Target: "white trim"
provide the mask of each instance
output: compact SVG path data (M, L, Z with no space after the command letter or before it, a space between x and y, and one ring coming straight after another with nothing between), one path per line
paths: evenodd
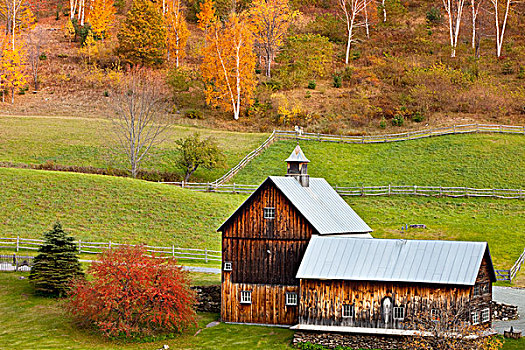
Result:
M354 304L343 304L342 307L341 312L342 318L352 318L352 320L355 316L355 308ZM345 312L345 307L348 307L347 312Z
M403 307L393 307L393 319L396 320L404 320L405 316L405 308ZM396 313L398 313L401 312L401 316L396 316Z
M286 292L285 295L285 305L288 306L297 306L298 304L298 297L296 292Z
M223 271L232 271L232 262L224 262Z
M476 325L480 323L479 321L480 317L478 311L476 310L477 311L472 311L471 314L472 325Z
M252 293L251 291L247 291L243 290L240 295L240 303L243 304L252 304L252 299L251 295Z
M488 308L486 308L481 311L481 321L482 323L489 322L490 320L490 309Z
M263 217L264 219L273 220L275 219L275 207L264 207L263 210Z

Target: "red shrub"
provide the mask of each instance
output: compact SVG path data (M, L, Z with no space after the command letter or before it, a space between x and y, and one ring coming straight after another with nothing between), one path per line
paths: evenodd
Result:
M195 324L195 313L193 309L195 302L195 297L189 286L189 275L179 267L174 259L161 259L145 256L146 251L144 247L138 247L124 247L108 251L102 255L100 262L93 263L87 272L94 277L90 280L78 280L73 283L69 301L69 310L79 322L85 326L94 326L110 337L122 336L133 337L149 336L162 333L180 332L190 326Z

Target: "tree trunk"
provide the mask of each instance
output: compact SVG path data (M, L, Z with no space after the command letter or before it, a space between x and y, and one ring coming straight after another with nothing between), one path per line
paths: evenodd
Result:
M12 87L11 96L11 104L14 104L14 97L15 89L16 88Z
M382 6L383 18L383 22L386 22L387 20L387 15L385 1L386 0L382 0Z

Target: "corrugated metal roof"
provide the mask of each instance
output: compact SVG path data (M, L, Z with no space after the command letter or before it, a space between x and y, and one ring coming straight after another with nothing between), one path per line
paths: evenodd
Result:
M310 162L305 156L302 150L299 145L297 145L290 155L285 161L288 162L306 162L306 163Z
M357 233L362 234L366 238L373 238L368 234L372 230L355 212L329 184L325 179L319 178L309 178L309 187L304 187L293 177L282 177L272 176L267 178L259 188L268 181L273 182L278 189L289 199L292 204L318 232L320 234L340 234ZM258 191L258 188L218 229L218 231L222 231L224 226Z
M384 281L431 283L465 285L473 285L477 277L481 262L486 251L489 255L487 242L436 241L416 240L370 239L342 237L332 237L312 236L296 276L300 279L318 279ZM492 264L490 260L491 278L495 280Z
M310 178L308 187L303 187L294 177L282 177L270 176L269 178L283 193L314 228L321 234L367 233L373 231L355 212L329 184L324 178Z

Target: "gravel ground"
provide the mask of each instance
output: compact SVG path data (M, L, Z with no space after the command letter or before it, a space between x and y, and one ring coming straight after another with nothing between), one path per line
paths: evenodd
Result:
M525 317L522 315L525 309L525 289L520 288L504 287L493 287L493 300L499 302L518 306L518 311L521 317L517 320L503 321L493 321L493 328L499 333L503 333L504 330L509 330L512 325L515 329L525 331Z

